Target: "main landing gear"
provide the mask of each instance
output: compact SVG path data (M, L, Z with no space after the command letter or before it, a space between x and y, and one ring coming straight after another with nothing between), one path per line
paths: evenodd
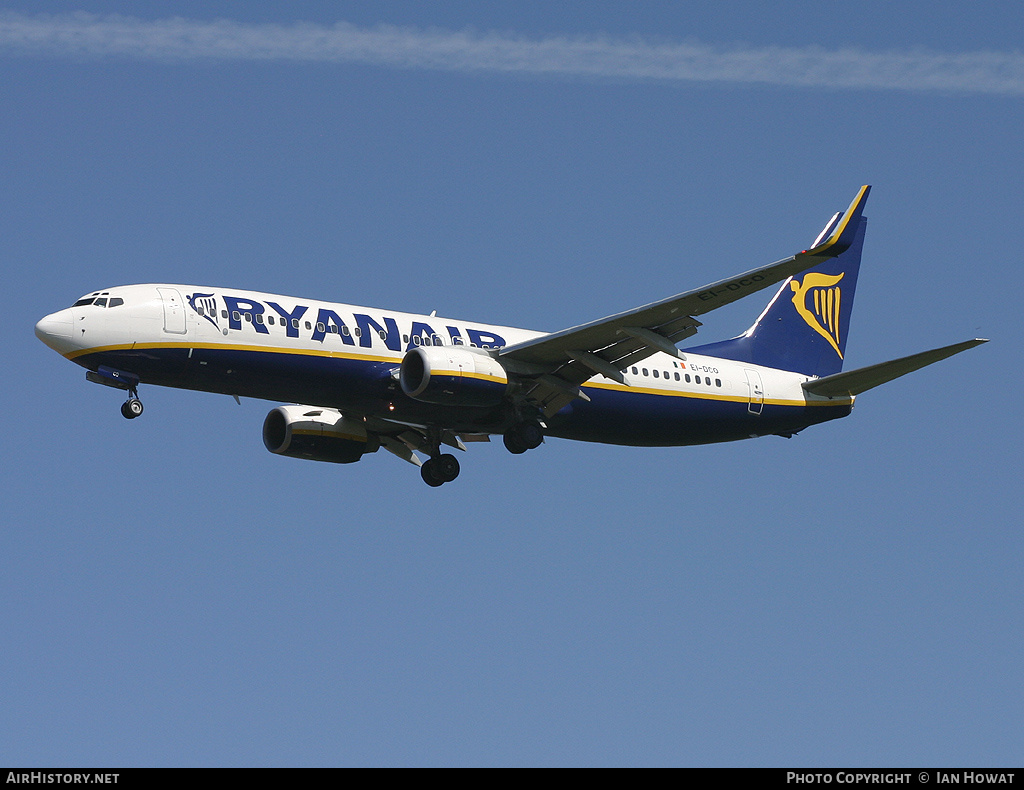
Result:
M432 487L438 487L446 483L454 481L460 473L460 463L454 455L440 452L443 434L439 428L430 428L427 432L425 444L419 448L430 456L420 467L421 477L426 484Z
M418 449L429 453L430 457L420 467L421 477L426 484L432 487L438 487L457 478L460 471L459 462L453 454L440 454L440 432L435 429L428 437L427 443ZM513 424L503 435L503 441L507 449L514 454L521 454L537 447L544 441L543 426L537 420L522 420Z
M513 454L521 454L529 450L537 448L543 441L543 430L538 422L529 420L516 423L503 434L503 442L506 448Z
M421 465L421 476L425 483L432 487L438 487L445 483L454 481L460 473L460 465L456 457L451 454L441 454L430 458Z

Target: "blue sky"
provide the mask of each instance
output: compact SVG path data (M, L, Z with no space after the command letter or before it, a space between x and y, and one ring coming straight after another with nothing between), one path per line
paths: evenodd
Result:
M1024 704L1022 662L1019 323L1024 9L1017 3L933 4L700 4L678 3L85 3L73 17L66 2L0 5L0 254L9 280L0 545L0 763L31 765L1017 765ZM259 430L270 403L146 387L144 418L125 422L116 392L96 386L32 336L34 321L98 287L167 281L247 288L553 331L654 300L802 250L864 182L875 185L846 365L857 367L979 335L993 342L861 396L852 417L782 438L706 447L646 450L555 441L515 458L498 443L471 447L457 483L429 490L411 467L382 452L349 466L309 463L267 454ZM695 343L729 337L748 327L768 299L754 296L708 317Z

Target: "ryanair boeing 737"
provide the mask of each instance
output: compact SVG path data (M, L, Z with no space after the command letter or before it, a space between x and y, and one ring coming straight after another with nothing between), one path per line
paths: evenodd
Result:
M418 466L426 484L437 487L458 477L459 461L442 446L465 450L465 444L501 434L508 451L518 454L540 446L545 436L635 446L692 445L770 435L790 436L811 425L850 414L857 394L986 341L977 339L842 373L842 366L866 223L862 213L870 187L864 186L846 211L836 214L808 249L773 264L632 310L551 334L499 326L238 290L167 284L130 285L94 292L37 322L35 333L47 345L86 369L87 380L127 391L121 414L132 420L144 411L137 390L142 383L288 402L271 410L263 424L263 443L274 454L347 464L382 448ZM697 333L701 315L781 281L781 287L749 330L731 340L680 350L676 344Z

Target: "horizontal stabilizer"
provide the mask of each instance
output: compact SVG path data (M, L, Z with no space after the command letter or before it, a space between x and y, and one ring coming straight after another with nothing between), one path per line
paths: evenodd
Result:
M809 393L827 397L854 396L931 364L986 342L986 339L973 339L941 348L927 351L905 357L850 371L838 373L803 383L803 388Z

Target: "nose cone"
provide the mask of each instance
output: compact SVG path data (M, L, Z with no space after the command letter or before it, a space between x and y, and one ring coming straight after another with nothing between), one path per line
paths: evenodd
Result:
M73 318L71 309L65 309L44 317L35 325L35 334L43 343L62 354L66 353L74 348L72 344Z

